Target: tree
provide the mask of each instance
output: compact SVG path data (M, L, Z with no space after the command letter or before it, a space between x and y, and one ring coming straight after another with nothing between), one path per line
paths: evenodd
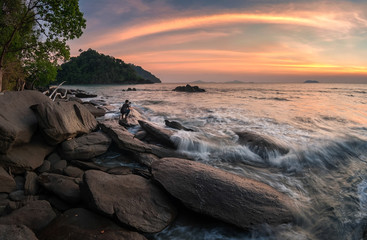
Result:
M83 17L83 13L80 12L78 0L0 0L0 91L2 91L2 83L4 72L4 67L10 62L21 62L24 66L27 79L34 84L39 83L47 83L55 77L56 68L59 61L67 60L70 56L70 50L65 41L67 41L81 36L86 26L86 21Z

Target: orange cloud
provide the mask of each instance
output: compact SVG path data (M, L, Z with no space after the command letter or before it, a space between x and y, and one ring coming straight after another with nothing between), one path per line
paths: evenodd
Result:
M89 44L93 47L98 47L148 35L171 31L177 30L190 29L214 25L240 23L257 23L280 24L285 24L307 26L335 31L340 31L344 32L350 30L355 24L351 22L340 18L339 14L329 14L310 12L303 13L301 12L293 15L261 14L240 13L226 14L220 14L204 16L191 17L171 19L166 19L162 21L133 26L129 28L121 30L117 30L103 36L94 42ZM357 13L352 13L354 18L359 16Z

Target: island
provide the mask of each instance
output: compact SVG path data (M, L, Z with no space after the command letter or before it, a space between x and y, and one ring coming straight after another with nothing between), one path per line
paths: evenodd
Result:
M61 65L61 69L58 71L57 78L57 83L65 82L68 84L142 84L161 83L161 81L155 76L141 67L126 63L120 59L117 59L111 56L101 54L91 48L86 51L84 51L77 57L73 57L67 62Z
M304 83L320 83L318 81L314 80L308 80L304 81Z

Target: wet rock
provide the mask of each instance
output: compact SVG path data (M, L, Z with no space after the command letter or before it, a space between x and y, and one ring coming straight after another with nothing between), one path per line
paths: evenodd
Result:
M0 103L1 107L0 120L0 154L6 154L14 145L19 145L30 142L31 139L37 129L37 117L30 108L30 106L44 102L50 102L51 100L41 93L37 91L24 91L20 92L6 92L2 95L0 95Z
M75 209L71 209L65 212L57 218L39 234L39 240L62 240L66 239L71 240L119 240L124 239L141 240L145 240L146 238L138 233L126 230L120 227L107 218L82 208L77 208Z
M185 86L180 86L176 87L173 91L182 92L191 92L189 93L196 92L205 92L205 89L202 89L197 86L192 86L188 84Z
M99 211L111 217L115 216L121 222L143 232L159 232L169 225L173 220L176 214L176 210L167 197L160 189L149 181L139 176L133 175L112 175L100 171L90 170L85 173L84 178L84 183L82 187L83 198L90 207Z
M0 217L0 224L10 224L8 225L17 224L22 224L28 227L34 231L38 231L42 229L50 223L56 216L56 215L52 208L48 202L44 200L39 200L37 201L33 201L29 203L23 207L13 211L13 212L6 216Z
M84 174L84 171L76 167L72 166L67 166L64 170L64 174L71 177L78 178L82 178Z
M78 203L80 200L80 196L79 183L77 179L75 178L65 176L57 174L47 173L43 173L37 179L40 184L45 188L67 202L73 204Z
M288 153L290 149L278 143L270 137L261 135L251 132L237 132L239 133L235 133L239 136L238 143L244 145L245 145L253 152L257 154L261 157L266 160L270 157L275 157L279 155L283 155Z
M137 139L134 138L134 135L129 132L128 131L117 124L112 122L102 122L104 123L100 123L100 125L103 131L109 135L118 147L119 149L124 150L140 152L151 152L151 147Z
M151 135L161 143L167 146L175 149L176 148L174 143L171 139L171 138L174 134L175 133L171 130L163 128L152 123L146 121L140 120L139 123L142 128L148 133Z
M76 102L45 102L32 107L37 114L40 129L49 144L56 145L62 142L67 139L75 137L79 135L88 133L97 128L97 122L92 114L82 105Z
M144 138L147 136L147 132L142 130L140 131L139 131L133 136L136 138L140 140L146 139Z
M36 173L32 172L27 172L25 176L25 180L24 191L26 195L36 195L39 189L38 183L37 181L37 177L38 177Z
M181 159L167 158L152 162L152 169L153 178L159 182L168 192L178 199L182 201L185 206L197 212L202 213L235 225L241 228L247 229L259 224L280 224L289 222L293 220L293 203L290 198L265 184L254 180L238 176L207 165L192 161Z
M0 192L5 193L9 193L15 190L16 188L16 183L13 177L8 174L4 169L4 168L0 166L0 183L1 181L0 188Z
M105 133L101 132L92 132L94 133L87 134L80 137L76 138L66 141L64 141L61 145L60 151L65 159L70 160L87 160L95 157L105 153L108 149L111 143L111 139Z
M0 239L5 240L38 240L38 239L33 232L33 231L24 225L17 224L11 225L6 225L0 224Z
M93 116L97 117L101 117L105 115L106 113L106 112L103 108L99 107L95 107L93 104L89 103L83 103L83 106L87 108Z
M184 127L182 124L176 121L173 121L165 120L165 125L172 128L180 130L190 131L194 131L194 130Z
M46 156L53 151L54 147L47 145L43 140L38 138L34 138L30 143L25 144L21 146L15 146L6 154L0 154L0 162L4 165L10 167L14 171L19 172L23 172L29 170L34 170L42 165Z

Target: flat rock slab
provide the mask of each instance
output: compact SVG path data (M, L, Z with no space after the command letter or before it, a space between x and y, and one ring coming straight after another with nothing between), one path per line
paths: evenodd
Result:
M91 170L84 173L84 183L82 186L82 195L85 202L89 204L91 208L95 209L111 217L115 216L119 221L140 231L145 232L152 233L161 231L171 223L175 217L176 210L162 190L156 186L150 181L142 177L134 175L113 175L94 170Z
M165 158L152 162L152 170L153 178L162 184L165 189L176 198L182 201L185 206L197 212L205 214L245 229L248 229L255 225L267 223L268 224L280 224L289 222L293 220L293 203L290 198L271 187L263 183L250 179L241 177L201 163L181 159L169 158Z
M24 225L0 225L0 239L3 240L38 240L38 239L33 232L33 231Z
M174 143L171 139L175 132L171 130L167 129L166 129L155 124L151 123L147 121L140 120L139 123L140 125L143 129L157 140L163 144L167 145L167 146L175 149L176 147Z
M51 102L53 101L39 104L33 107L33 109L37 114L39 126L45 138L49 144L56 145L62 142L67 139L75 137L79 135L88 133L97 128L97 122L94 117L83 105L73 101L71 102Z
M107 151L112 141L109 136L102 132L93 132L71 140L65 141L61 144L61 152L64 158L68 160L86 160L91 159L104 153Z
M28 227L34 231L38 231L42 229L48 225L56 216L56 215L48 201L42 200L32 201L23 207L13 211L13 212L6 216L0 217L0 224L10 224L8 225L17 224L22 224Z
M0 115L0 153L4 154L8 152L14 145L18 145L30 142L31 139L37 128L38 121L36 116L29 106L46 102L52 102L49 98L43 94L37 91L22 91L20 92L6 92L2 95L0 95L0 104L1 108Z
M120 227L110 220L102 216L82 208L74 208L76 209L71 209L65 212L57 218L39 234L39 240L113 240L129 239L134 240L146 240L146 238L138 233L126 230Z
M3 193L9 193L15 190L16 188L16 183L13 177L8 174L4 169L4 168L0 166L0 183L1 181L0 188L0 192Z
M62 199L69 203L74 204L79 202L81 198L80 197L80 192L78 179L70 177L57 174L47 173L43 173L37 179L40 184L48 190L52 192Z
M122 150L141 152L143 153L146 152L151 152L151 147L147 144L135 138L134 135L129 132L124 128L113 122L109 122L105 121L106 122L100 123L100 125L103 131L109 135L118 147Z
M42 165L46 156L51 153L55 148L45 143L42 139L34 138L31 142L20 146L15 146L6 154L0 154L0 160L1 164L5 165L14 169L23 171L34 170Z

